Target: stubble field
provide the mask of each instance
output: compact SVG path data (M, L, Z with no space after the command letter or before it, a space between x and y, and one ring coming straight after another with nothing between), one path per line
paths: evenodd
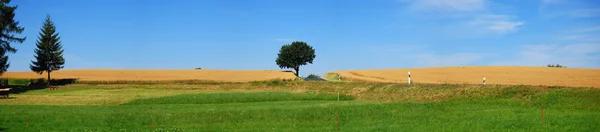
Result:
M351 70L330 72L329 75L339 76L346 81L384 82L405 83L408 81L408 72L411 72L411 81L414 83L457 84L482 84L484 76L488 84L511 85L534 85L557 86L582 87L591 87L600 88L600 69L559 68L537 67L486 66L473 66L471 67L453 67L431 68L417 68L395 69L369 70Z
M272 80L276 79L281 80L292 80L296 78L293 72L287 72L276 70L111 70L105 69L93 70L63 70L52 72L51 75L52 79L76 79L84 82L109 81L187 81L191 80L202 81L229 82L242 82L257 81ZM33 72L7 72L2 75L3 78L29 79L44 78L48 77L45 73L40 75Z

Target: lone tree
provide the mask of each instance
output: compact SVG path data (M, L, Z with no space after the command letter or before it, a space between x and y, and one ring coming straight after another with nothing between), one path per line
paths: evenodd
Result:
M24 28L19 26L18 27L19 22L14 20L15 12L18 6L10 6L6 5L12 0L0 0L0 76L7 70L9 66L7 52L15 53L16 49L9 44L14 43L21 43L25 41L26 37L20 38L13 35L18 34L23 32Z
M313 61L316 56L315 54L315 50L309 45L305 42L299 41L295 41L291 44L283 45L280 50L278 56L276 60L277 66L278 64L280 68L291 68L295 70L295 75L299 77L299 69L301 65L305 65L308 63L312 64Z
M62 54L64 51L61 46L60 37L58 33L56 33L56 29L51 19L50 15L47 16L40 33L39 34L38 40L36 43L37 48L34 50L35 54L36 61L32 61L32 64L30 65L30 69L35 72L39 74L46 72L48 76L48 80L47 85L50 86L50 73L57 70L62 69L65 62Z

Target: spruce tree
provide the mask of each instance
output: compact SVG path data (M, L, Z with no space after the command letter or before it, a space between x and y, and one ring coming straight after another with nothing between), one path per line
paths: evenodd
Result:
M11 0L0 0L0 76L7 70L9 66L8 61L8 57L6 54L7 52L14 53L16 52L16 49L9 44L14 43L22 43L27 38L23 37L22 38L14 36L15 34L19 34L23 32L24 28L19 26L18 27L19 22L14 20L15 12L18 6L8 6Z
M65 62L62 54L64 51L62 48L59 33L56 32L55 26L51 19L50 15L47 15L46 19L44 23L36 43L37 48L34 50L35 54L36 61L32 61L32 64L30 65L30 69L35 72L39 74L46 72L48 76L48 80L47 85L50 86L50 76L51 72L62 69Z

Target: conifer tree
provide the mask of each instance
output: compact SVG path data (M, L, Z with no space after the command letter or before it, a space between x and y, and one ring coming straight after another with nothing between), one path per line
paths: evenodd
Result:
M9 44L14 43L22 43L27 38L23 37L17 37L13 35L23 33L24 28L19 26L18 27L19 22L14 20L15 12L18 6L8 6L11 0L0 0L0 76L7 70L9 66L8 61L8 57L6 54L7 52L14 53L16 52L16 49Z
M51 72L62 69L65 62L63 56L64 51L62 48L59 33L56 32L56 28L51 18L48 14L44 23L36 43L37 48L34 50L35 54L34 56L36 60L30 65L30 69L35 72L39 74L46 72L48 79L47 85L50 86L50 78Z

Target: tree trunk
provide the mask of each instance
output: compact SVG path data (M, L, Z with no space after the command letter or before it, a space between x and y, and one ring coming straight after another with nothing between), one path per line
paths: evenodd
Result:
M48 78L47 83L47 87L51 86L50 85L50 72L48 70L47 75Z
M299 76L299 67L295 67L294 69L296 72L295 74L298 78Z

